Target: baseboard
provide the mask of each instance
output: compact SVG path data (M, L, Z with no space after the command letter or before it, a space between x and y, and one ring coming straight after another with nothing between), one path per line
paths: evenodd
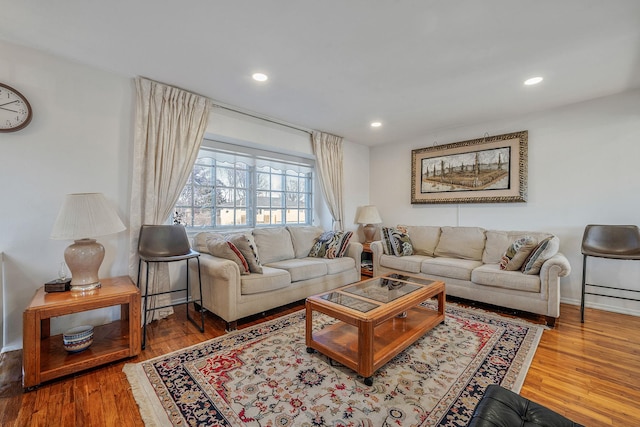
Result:
M9 346L5 346L0 350L0 354L12 351L21 350L22 348L22 346L16 345L11 345Z
M640 311L632 308L615 306L607 304L598 303L586 301L585 303L585 307L611 312L636 316L640 316ZM581 302L580 300L568 298L561 298L560 302L572 305L580 306Z

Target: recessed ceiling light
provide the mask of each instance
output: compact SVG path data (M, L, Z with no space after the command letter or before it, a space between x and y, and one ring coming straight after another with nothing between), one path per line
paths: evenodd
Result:
M527 85L535 85L543 81L543 77L536 76L538 77L533 77L526 80L525 80L524 84Z
M268 80L268 76L262 73L254 73L252 76L253 79L260 82L264 82L264 81Z
M372 122L370 125L370 126L375 128L380 127L381 127L382 123L380 122Z

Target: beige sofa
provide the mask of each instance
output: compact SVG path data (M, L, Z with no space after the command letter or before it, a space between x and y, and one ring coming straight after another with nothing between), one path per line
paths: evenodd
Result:
M546 316L547 324L554 325L556 319L560 314L560 278L569 275L571 269L567 258L561 253L548 251L550 258L539 258L538 262L543 262L537 274L524 274L521 270L509 271L500 269L501 259L511 244L518 239L527 236L539 243L552 234L536 232L487 230L475 227L399 226L409 237L414 250L412 255L398 256L391 254L384 254L383 241L375 241L370 245L373 256L373 272L374 276L392 272L403 272L444 281L448 295ZM556 252L560 242L554 237Z
M360 280L360 263L363 245L351 238L343 257L331 259L327 258L307 257L317 238L322 234L323 230L317 227L287 226L285 227L257 228L246 231L254 239L262 273L241 274L241 269L237 263L229 259L211 255L209 248L210 239L229 238L223 234L204 232L194 235L193 248L200 252L203 301L204 308L222 318L227 324L227 330L235 330L239 319L306 298L311 295L323 292ZM197 277L197 263L190 263L192 277ZM196 286L194 286L196 296L200 296Z

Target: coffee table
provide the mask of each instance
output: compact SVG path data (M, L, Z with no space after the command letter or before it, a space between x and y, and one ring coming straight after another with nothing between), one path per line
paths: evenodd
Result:
M312 296L306 299L306 324L305 339L308 353L316 350L334 360L352 369L362 376L366 385L372 385L374 372L433 328L445 320L445 282L426 279L410 275L393 273L338 288L332 291ZM313 312L325 314L338 320L334 324L313 328ZM418 305L424 301L437 296L438 306L437 310Z

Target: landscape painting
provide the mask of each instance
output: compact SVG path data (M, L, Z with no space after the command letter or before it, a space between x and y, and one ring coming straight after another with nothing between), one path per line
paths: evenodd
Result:
M412 203L451 203L522 202L526 201L527 180L527 150L528 138L527 131L495 136L487 136L478 139L425 148L412 151Z

